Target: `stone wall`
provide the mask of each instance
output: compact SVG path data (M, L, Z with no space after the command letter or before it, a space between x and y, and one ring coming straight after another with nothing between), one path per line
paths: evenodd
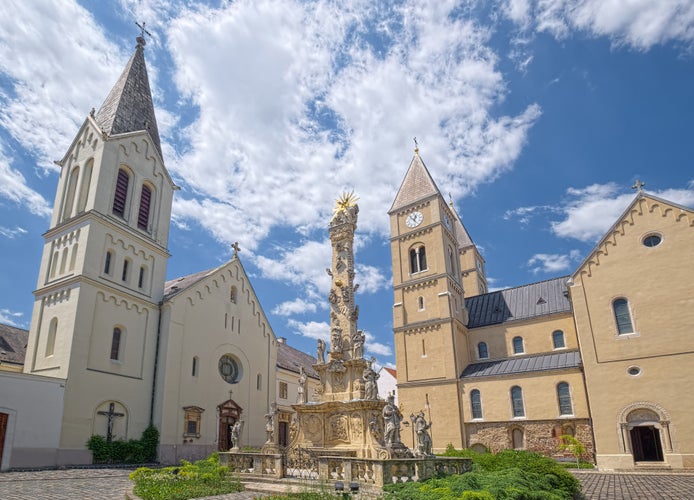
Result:
M572 454L558 451L560 442L559 437L563 434L571 434L573 429L573 436L585 446L586 452L583 458L590 461L594 460L594 451L591 428L588 419L568 420L556 420L466 423L466 427L468 439L468 448L483 444L491 453L513 448L513 432L515 428L522 432L522 444L520 448L550 456L564 456L571 457Z

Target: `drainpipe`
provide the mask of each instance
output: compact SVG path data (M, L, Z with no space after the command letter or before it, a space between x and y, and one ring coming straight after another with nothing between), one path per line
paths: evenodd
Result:
M163 299L158 305L159 311L155 349L154 361L153 376L151 396L149 422L150 426L153 426L153 422L156 390L157 376L159 352L160 341L163 309Z

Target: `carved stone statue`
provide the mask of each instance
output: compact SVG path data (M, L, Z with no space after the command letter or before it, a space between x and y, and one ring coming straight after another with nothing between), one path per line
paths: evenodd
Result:
M321 339L318 339L317 344L317 352L316 357L317 359L317 363L322 364L326 363L325 362L325 352L326 346L325 342Z
M353 343L353 359L359 359L363 358L364 352L364 348L365 336L362 330L357 330L352 339Z
M340 328L334 327L331 332L331 352L337 352L341 351L342 347L342 342L341 335L342 331Z
M400 436L400 424L402 420L402 415L394 402L394 395L390 394L384 407L382 413L385 427L384 432L384 442L387 448L401 443Z
M266 422L266 431L267 439L266 443L273 443L273 438L275 423L275 418L277 411L277 405L274 401L270 406L270 412L264 415Z
M426 422L423 411L420 411L417 415L411 414L410 417L417 439L416 448L414 454L415 457L423 457L432 456L432 442L429 430L432 424Z
M364 383L364 398L368 400L378 400L378 389L377 380L380 376L369 366L364 369L363 375Z
M231 430L231 437L232 449L237 450L240 446L240 438L244 424L244 420L237 420L233 426Z
M300 368L300 376L298 381L297 404L305 404L307 401L307 391L306 393L307 385L307 378L304 367L302 365Z

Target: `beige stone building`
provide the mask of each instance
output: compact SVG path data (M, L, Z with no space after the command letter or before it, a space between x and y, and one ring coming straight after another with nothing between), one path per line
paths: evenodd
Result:
M446 203L417 150L389 212L394 290L394 336L400 405L404 415L424 410L431 418L434 449L441 452L448 445L496 451L507 448L528 449L556 455L560 436L569 434L581 441L603 470L655 466L666 468L694 467L694 444L685 419L694 409L694 398L688 397L684 383L694 375L694 358L691 331L694 320L694 300L691 295L694 267L686 264L694 251L694 211L641 192L573 275L488 293L484 260L452 206Z
M239 258L236 244L232 258L218 267L165 282L172 198L176 188L164 164L144 58L144 39L138 38L136 50L100 109L88 115L62 160L52 219L46 233L28 341L26 332L2 330L7 346L1 365L16 370L23 365L24 373L4 376L0 389L0 464L2 468L92 463L86 443L90 435L99 434L109 439L136 440L150 423L160 430L159 461L176 464L181 458L194 459L231 447L230 427L239 419L244 421L240 445L260 448L266 439L264 419L279 391L278 378L290 384L303 363L310 371L315 359L278 342ZM47 437L40 439L27 435L22 424L39 419ZM35 396L46 402L44 414L28 415L37 408L25 402ZM15 352L26 347L25 357Z

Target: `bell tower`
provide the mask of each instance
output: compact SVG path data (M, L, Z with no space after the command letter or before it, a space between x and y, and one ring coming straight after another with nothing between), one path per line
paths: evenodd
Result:
M405 415L425 410L433 420L432 437L435 451L443 451L449 442L458 448L464 444L464 437L459 376L469 361L466 336L467 311L465 305L457 233L457 216L445 200L426 167L417 149L389 212L390 225L394 296L393 315L399 402Z
M106 434L106 410L117 417L108 417L108 432L120 439L137 438L149 422L160 302L162 298L168 257L167 245L174 185L164 165L144 56L145 39L138 36L135 50L121 75L99 110L88 115L63 158L58 162L60 173L50 227L44 234L44 247L36 291L24 372L66 379L64 410L58 463L85 463L89 453L83 447L91 434Z

